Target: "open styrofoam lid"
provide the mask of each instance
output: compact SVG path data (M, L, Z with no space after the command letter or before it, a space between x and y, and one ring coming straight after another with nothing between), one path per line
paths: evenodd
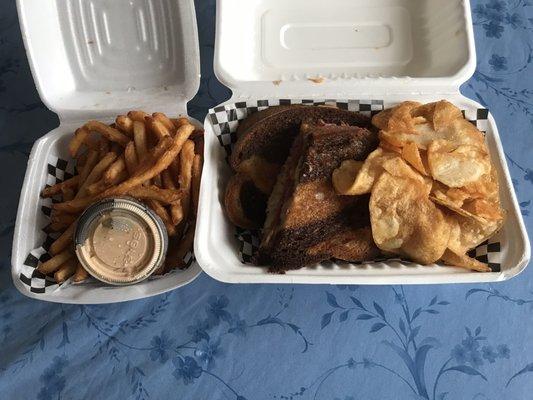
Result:
M193 0L86 0L56 0L52 1L30 0L19 0L18 5L22 30L35 81L42 100L49 108L64 117L84 117L90 114L101 115L113 115L122 110L136 108L166 111L185 112L185 104L197 93L200 77L199 48Z
M414 86L457 87L471 76L475 67L475 58L469 2L457 0L343 0L247 0L217 0L217 35L215 69L218 79L233 89L248 90L260 82L278 85L299 81L303 85L350 79L355 84L373 82L377 85L381 84L402 86L407 80Z

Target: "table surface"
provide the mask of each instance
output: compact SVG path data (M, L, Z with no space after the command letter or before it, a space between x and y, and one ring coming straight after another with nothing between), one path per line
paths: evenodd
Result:
M186 287L149 299L113 305L89 306L51 304L26 298L16 291L10 279L10 250L19 194L30 149L35 139L59 124L56 116L44 107L36 93L22 44L14 2L5 2L0 15L0 182L4 195L0 196L0 390L3 399L47 399L124 398L147 399L172 398L201 400L206 399L350 400L359 399L533 399L533 300L532 267L508 282L491 285L388 286L229 285L215 281L204 274ZM533 8L532 0L472 1L478 61L476 74L461 88L463 93L488 107L497 120L524 218L529 229L533 178L532 148L533 86L532 70ZM212 72L214 29L214 0L196 1L202 60L201 89L189 106L190 114L202 121L208 108L229 97L229 91L218 83Z

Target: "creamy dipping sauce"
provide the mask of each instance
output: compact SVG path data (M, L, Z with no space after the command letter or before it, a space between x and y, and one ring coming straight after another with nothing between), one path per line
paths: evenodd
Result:
M79 220L85 225L80 227L81 233L77 232L76 252L81 263L91 275L105 282L119 284L124 284L137 282L149 276L160 264L162 250L166 250L165 242L160 236L161 229L157 222L148 212L144 214L133 207L126 207L128 203L123 207L114 207L113 200L110 200L107 208L98 210L84 219Z

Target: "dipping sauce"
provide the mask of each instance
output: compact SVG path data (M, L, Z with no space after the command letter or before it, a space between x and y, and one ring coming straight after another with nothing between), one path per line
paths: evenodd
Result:
M127 198L114 198L104 200L95 204L87 209L80 218L75 236L76 253L80 262L91 275L104 282L117 285L132 284L147 278L163 263L167 248L168 237L163 223L154 212L138 201Z

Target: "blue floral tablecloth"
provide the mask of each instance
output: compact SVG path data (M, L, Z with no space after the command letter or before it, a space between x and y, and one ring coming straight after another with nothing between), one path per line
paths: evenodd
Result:
M494 285L398 286L357 287L321 286L231 285L220 283L203 274L188 286L157 297L123 304L95 306L58 305L29 299L17 293L10 279L10 249L20 188L31 146L36 138L58 125L57 117L40 103L29 71L13 2L3 2L0 20L0 254L0 399L208 399L345 400L412 399L447 400L458 399L533 399L533 267L509 282ZM533 3L529 0L479 0L472 3L479 65L475 74L461 91L489 108L497 120L524 218L531 229L531 198L533 194L533 128ZM200 92L190 104L190 113L201 121L209 108L229 96L229 91L218 83L212 72L214 29L214 0L196 1L202 56L202 81Z

